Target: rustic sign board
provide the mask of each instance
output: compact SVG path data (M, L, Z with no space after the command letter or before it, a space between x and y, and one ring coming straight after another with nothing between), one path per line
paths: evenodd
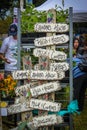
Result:
M26 85L19 86L15 88L15 92L16 96L22 96L26 97L28 92L30 91L30 84L26 84Z
M34 29L35 31L40 32L47 32L45 33L49 32L53 33L51 32L57 32L61 33L66 32L69 30L69 25L62 23L37 23L36 25L35 23Z
M50 115L47 115L38 117L34 117L32 121L32 122L27 123L27 126L33 130L37 130L37 128L45 126L49 126L57 124L63 123L63 117L59 116L57 116L54 114ZM12 128L11 130L17 130L18 128L17 126L16 128Z
M65 62L60 62L58 63L50 63L50 71L67 71L69 68L69 64Z
M30 107L33 108L43 110L51 111L56 112L60 110L61 108L61 103L57 103L49 101L47 101L39 99L35 99L31 98L30 101Z
M58 82L52 82L44 84L34 87L36 88L30 88L30 90L32 97L37 96L44 94L49 93L60 90L61 88L60 83Z
M34 127L37 127L35 128L43 126L48 126L52 125L59 124L58 122L62 123L63 121L62 117L58 116L57 116L54 114L50 115L47 115L39 117L34 117L33 120Z
M23 70L25 71L21 70L17 70L19 71L14 71L13 70L12 75L14 79L20 79L18 80L23 79L29 79L30 75L30 70Z
M39 48L35 48L33 52L33 55L37 57L44 56L49 57L49 59L57 60L61 61L66 60L67 56L64 52L58 51L48 50Z
M66 43L69 41L69 36L64 34L60 34L62 35L57 35L53 36L40 38L36 38L34 41L35 46L40 47L52 45L57 45L61 44Z
M39 70L49 70L49 58L44 56L40 56L39 59Z
M7 107L8 114L14 114L27 111L31 111L33 109L31 108L30 107L30 103L28 102L24 102L22 103L21 103L10 105Z
M23 68L26 70L31 70L32 68L31 57L28 55L27 55L23 57Z
M30 74L30 78L32 79L43 80L58 80L59 78L59 80L64 78L65 77L65 73L63 72L61 72L61 74L53 71L43 70L45 71L40 70L36 71L32 70Z
M25 78L28 79L29 78L29 79L37 79L37 80L58 80L58 79L60 80L60 79L63 79L65 77L65 73L64 72L61 72L61 73L59 72L58 74L57 72L53 71L44 70L44 71L38 70L37 72L36 70L27 71L27 73L26 76L24 75L24 77L23 77L23 74L25 74L26 73L26 70L22 70L21 72L19 69L18 71L14 71L12 72L12 75L14 79L25 79ZM28 74L28 73L30 73ZM30 74L30 75L29 74Z

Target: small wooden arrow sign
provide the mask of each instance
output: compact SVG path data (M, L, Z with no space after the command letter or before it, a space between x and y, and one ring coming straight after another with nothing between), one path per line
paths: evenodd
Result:
M43 100L39 99L35 99L31 98L30 101L30 107L33 108L37 109L50 111L54 112L58 112L61 108L61 103L59 103L48 101L41 99Z
M59 73L61 72L50 71L46 70L43 71L39 70L38 71L34 70L27 71L27 74L25 75L24 76L23 78L23 73L24 75L26 72L26 70L21 70L23 71L17 70L19 71L14 71L13 70L12 75L14 79L19 79L17 80L22 79L29 79L42 80L58 80L59 78L59 80L64 78L65 77L65 73L63 72Z
M59 35L47 37L40 38L36 38L34 41L35 46L40 47L52 45L57 45L61 44L66 43L69 41L69 36L64 34L60 35Z
M50 63L50 70L53 71L67 71L69 68L69 64L65 62L62 62L58 63Z
M30 89L30 90L32 97L38 96L44 94L49 93L60 90L61 88L60 83L58 82L51 82L49 83L44 84L31 88Z
M57 32L61 33L66 32L69 30L69 25L62 23L37 23L36 25L35 23L34 30L37 32L47 32L45 33L50 32Z
M33 55L37 57L44 56L49 57L49 59L58 60L62 61L66 59L67 57L67 56L64 52L58 51L49 50L38 48L36 48L35 50L34 48Z

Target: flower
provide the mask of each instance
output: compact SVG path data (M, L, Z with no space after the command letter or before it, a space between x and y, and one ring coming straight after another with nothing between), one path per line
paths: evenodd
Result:
M7 78L4 78L3 74L0 74L0 91L2 92L2 96L5 96L3 97L8 96L14 97L13 96L15 95L15 91L14 90L17 85L17 81L13 79L11 75L8 75Z

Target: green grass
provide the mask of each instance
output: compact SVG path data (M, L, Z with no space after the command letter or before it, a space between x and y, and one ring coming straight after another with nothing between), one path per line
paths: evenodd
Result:
M87 97L86 97L84 106L84 110L82 111L80 115L78 115L74 116L74 128L75 126L74 130L87 130Z

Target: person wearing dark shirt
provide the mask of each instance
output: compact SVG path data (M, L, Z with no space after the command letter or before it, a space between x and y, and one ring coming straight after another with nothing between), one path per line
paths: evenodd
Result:
M82 111L84 106L84 101L85 95L87 84L87 72L85 72L81 71L79 67L78 68L78 64L82 62L82 58L85 56L87 56L87 55L82 55L78 54L76 58L75 56L73 59L73 61L75 65L73 68L73 91L74 89L73 94L73 99L78 101L79 111Z

